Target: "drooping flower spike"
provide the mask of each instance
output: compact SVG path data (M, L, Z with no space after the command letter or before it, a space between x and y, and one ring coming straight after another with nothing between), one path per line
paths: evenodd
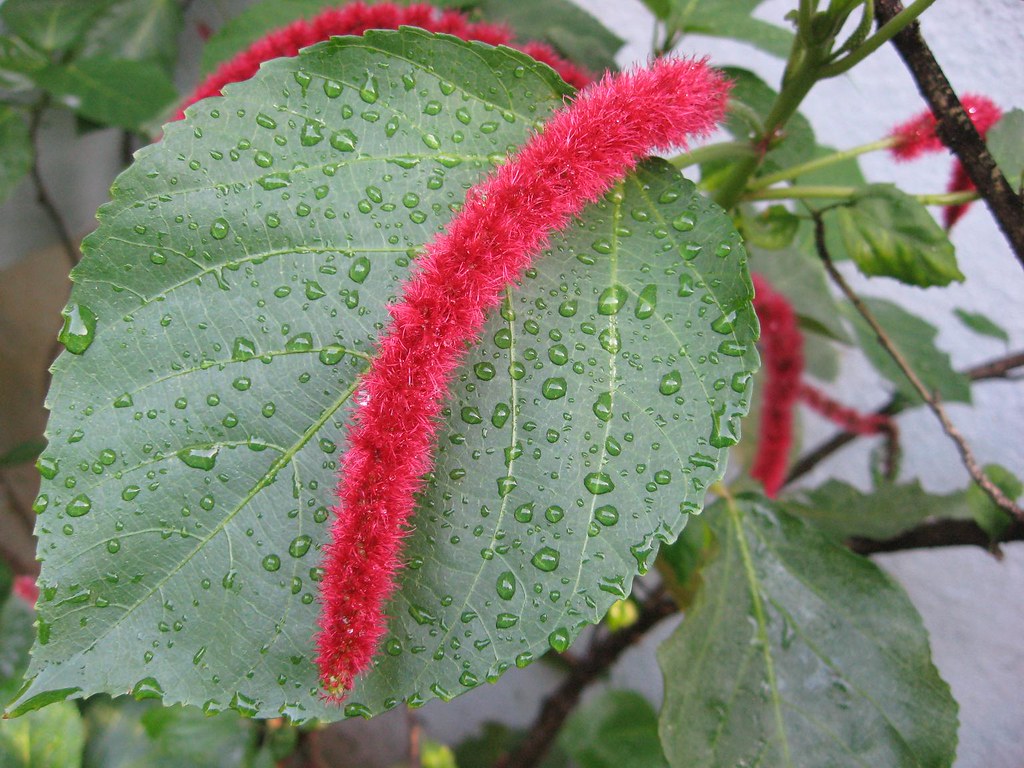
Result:
M390 3L367 4L363 2L354 2L339 8L328 9L311 19L300 19L261 38L221 66L200 84L181 106L174 119L181 119L187 107L204 98L220 95L226 85L248 79L255 75L261 64L274 58L294 56L303 48L339 35L360 35L370 29L395 29L403 25L420 27L430 32L450 34L464 40L511 46L550 66L569 84L580 89L593 79L582 70L559 56L547 45L539 42L515 43L507 27L487 23L471 22L465 14L454 10L440 10L426 3L403 6Z
M498 307L505 288L517 280L552 234L607 190L653 148L684 144L687 137L710 132L724 113L728 87L722 76L696 60L662 59L648 68L606 77L586 89L491 176L470 190L463 208L416 262L412 278L404 285L370 368L360 383L346 452L341 461L338 505L332 527L332 542L325 547L324 576L319 589L322 603L317 661L327 695L339 700L360 672L367 668L386 630L385 605L393 590L402 542L414 508L414 497L431 465L439 414L467 345L477 339L488 311Z
M939 152L945 149L937 134L937 121L931 111L926 111L892 129L891 135L896 141L890 149L891 154L898 160L902 161L915 159L925 154ZM989 130L1003 115L1002 109L989 98L974 94L965 94L960 101L979 133L984 138ZM958 159L954 165L947 191L953 192L974 190L974 186ZM969 204L947 206L944 212L944 224L948 230L965 214Z

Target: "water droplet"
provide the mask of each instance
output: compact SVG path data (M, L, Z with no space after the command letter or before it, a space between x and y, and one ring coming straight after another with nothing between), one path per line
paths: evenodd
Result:
M256 120L257 124L262 127L268 129L275 129L277 125L276 121L271 117L262 112L257 115Z
M333 148L339 151L346 152L350 152L354 151L358 140L356 134L352 131L348 129L341 129L331 134L330 143Z
M191 448L180 451L177 455L181 461L189 467L206 471L212 470L216 463L217 456L220 449L218 445L204 448Z
M436 150L440 148L441 143L438 137L435 134L429 133L422 136L422 141L429 149Z
M94 339L97 322L97 316L88 306L76 304L69 304L62 312L64 320L58 339L70 353L78 355L83 354L92 343Z
M604 472L595 472L586 474L584 481L584 485L588 491L596 495L601 495L611 492L614 488L614 484L609 474Z
M113 402L113 407L118 408L125 408L130 407L134 404L131 394L127 393L124 393L117 397Z
M503 600L511 600L515 594L516 590L516 580L514 574L510 571L505 571L497 578L496 589L497 593Z
M567 628L561 627L549 633L548 640L549 645L556 653L563 653L569 648L570 642L570 636Z
M59 462L51 457L41 456L37 460L36 465L42 477L46 479L52 479L58 474L59 468Z
M495 625L497 629L507 629L516 625L519 620L519 616L509 613L499 613L496 618Z
M577 313L578 303L576 300L564 300L559 306L558 311L560 316L568 318L568 317L572 317Z
M236 362L240 362L254 358L256 355L255 343L251 340L243 337L236 337L233 344L232 353L232 360Z
M715 331L721 334L729 334L733 332L737 314L736 310L722 315L721 315L711 323L711 328Z
M307 147L314 146L323 140L322 129L321 125L310 120L306 120L300 133L300 145Z
M86 494L79 494L66 504L65 512L68 516L75 518L85 516L91 509L91 500Z
M604 505L594 509L594 517L598 522L607 527L616 524L619 519L619 513L616 507L609 505Z
M310 549L312 542L312 537L308 535L300 535L291 542L288 550L291 557L298 558L303 557Z
M559 399L565 396L567 391L567 383L565 379L561 377L553 377L545 380L542 385L542 393L545 398L549 400L554 400Z
M681 232L693 231L696 223L694 217L688 213L682 213L672 221L673 228Z
M307 332L297 334L288 340L285 345L285 351L298 353L307 352L313 349L313 343L312 334Z
M558 551L550 547L545 546L536 552L531 561L536 568L544 572L553 572L559 566L560 555Z
M365 82L358 92L360 97L366 104L373 104L379 99L379 84L377 78L367 70Z
M649 284L642 289L638 296L637 304L635 310L635 317L638 319L647 319L653 315L657 306L657 286L653 284Z
M615 284L603 290L598 299L598 313L602 315L613 315L618 313L625 304L628 298L628 292L626 288L620 284Z
M564 509L556 505L552 505L545 510L545 517L548 522L555 524L561 521L564 517L565 513Z
M726 406L723 404L719 409L715 409L712 413L712 431L709 441L714 448L726 448L736 445L739 441L739 417L735 414L725 419Z
M354 259L349 269L348 274L349 278L355 282L361 284L366 280L371 270L371 262L366 256L359 256Z
M214 239L221 240L225 238L229 231L229 223L223 218L217 218L212 223L210 229L210 234Z
M677 370L673 370L663 376L659 385L659 392L663 395L670 396L678 392L682 386L682 374Z
M254 153L253 160L256 165L262 168L267 168L273 165L273 156L268 152L261 150Z
M503 498L509 494L517 487L518 483L516 478L511 476L506 476L497 479L497 483L499 496Z
M612 418L613 414L612 407L612 397L611 392L605 392L598 395L597 399L593 405L593 412L596 417L603 422L609 422Z
M271 554L264 557L261 562L263 569L269 572L274 572L280 569L281 565L280 557L274 554Z
M621 347L621 337L617 328L605 328L599 334L598 339L601 346L604 350L611 354L617 354Z
M161 699L164 695L164 691L156 679L152 677L147 677L137 682L132 690L132 696L138 700L151 699Z

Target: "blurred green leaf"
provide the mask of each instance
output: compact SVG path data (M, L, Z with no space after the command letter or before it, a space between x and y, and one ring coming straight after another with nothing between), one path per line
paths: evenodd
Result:
M103 58L136 61L155 61L168 75L172 75L178 56L178 39L183 23L183 13L179 0L118 0L98 17L85 34L80 58Z
M167 75L159 65L151 61L130 61L121 59L94 58L76 60L62 66L54 65L39 73L37 79L40 85L81 116L108 126L114 126L140 132L150 123L158 119L164 109L177 98L177 92Z
M704 512L719 539L719 555L704 571L704 586L678 630L660 647L658 656L665 680L665 699L660 718L662 745L671 765L681 768L732 768L743 765L784 766L884 766L888 768L951 767L956 748L957 706L931 661L927 634L916 611L900 587L872 563L836 545L808 525L754 496L743 496L730 508L722 501Z
M559 744L579 768L652 768L667 767L658 736L658 717L652 705L639 693L625 690L611 690L600 694L577 709L568 719L559 736Z
M800 219L782 205L772 205L758 212L748 209L743 211L738 223L739 228L745 239L750 245L773 251L785 248L791 244L800 226Z
M46 441L41 438L35 440L31 440L17 445L12 448L6 453L0 456L0 468L14 466L36 460L41 452L46 448Z
M865 275L892 277L905 283L922 287L947 285L953 281L963 281L964 277L957 266L954 248L947 235L923 205L893 185L873 184L855 193L849 202L829 209L824 215L826 227L838 227L845 252Z
M18 718L0 721L0 764L5 768L79 768L82 764L82 752L85 741L85 730L77 707L71 702L60 702Z
M0 7L0 18L8 30L43 51L50 52L67 49L78 41L93 19L110 4L110 0L5 0Z
M754 12L764 0L654 0L645 3L658 17L664 20L669 31L678 30L684 33L705 35L733 39L748 43L764 51L785 58L789 53L794 38L791 31L754 17Z
M1009 335L1004 329L984 314L979 312L971 312L958 308L953 311L958 319L967 327L976 333L998 339L1007 343L1009 342Z
M970 379L953 369L948 355L935 346L936 328L919 317L884 299L865 298L861 299L882 327L894 345L927 388L936 393L945 401L971 402ZM850 304L844 303L841 308L853 323L861 348L879 373L895 385L897 392L911 403L920 403L921 399L903 372L881 345L870 327Z
M906 484L883 484L868 492L834 479L812 490L801 490L786 500L786 509L806 520L831 539L840 542L852 537L859 537L882 541L892 538L932 518L969 519L970 515L965 492L959 491L942 495L926 492L917 480Z
M986 136L988 147L999 167L1007 178L1011 186L1019 191L1024 184L1024 110L1016 108L1006 113L989 131Z
M485 722L480 734L466 739L455 748L456 762L459 768L493 768L504 754L511 752L525 738L525 731L512 729L501 723ZM568 757L556 742L536 768L568 768Z
M999 541L1012 522L1011 517L995 503L981 487L972 482L966 492L967 504L974 520L989 536L993 542ZM1024 491L1024 486L1015 474L999 464L988 464L983 469L986 475L1010 500L1017 500Z
M0 202L6 200L27 174L32 166L34 152L27 122L22 110L6 105L0 104Z

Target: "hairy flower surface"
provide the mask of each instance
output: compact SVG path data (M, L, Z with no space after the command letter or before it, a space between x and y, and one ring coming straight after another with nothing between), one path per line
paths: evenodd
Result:
M385 605L393 590L401 546L414 509L414 496L430 468L439 416L453 376L469 343L476 340L489 310L497 308L507 286L519 279L534 255L546 246L549 236L607 190L653 148L684 144L686 137L711 131L723 114L728 90L725 80L702 62L664 58L643 69L606 77L585 89L486 180L469 190L464 207L418 259L411 279L404 285L370 367L360 384L346 451L339 472L338 504L332 527L332 541L325 547L324 576L320 586L322 606L317 661L327 694L339 699L368 665L386 630Z
M204 98L220 95L225 85L250 79L262 63L276 58L294 56L303 48L339 35L361 35L369 29L395 29L403 25L419 27L429 32L450 34L464 40L511 46L550 66L569 84L579 88L590 82L592 78L576 66L560 57L547 45L539 42L515 43L509 30L504 26L472 22L464 14L454 10L440 10L426 3L403 6L390 3L367 4L362 2L354 2L343 7L327 9L310 20L300 19L263 37L222 65L196 88L192 94L182 105L175 119L181 119L187 107Z

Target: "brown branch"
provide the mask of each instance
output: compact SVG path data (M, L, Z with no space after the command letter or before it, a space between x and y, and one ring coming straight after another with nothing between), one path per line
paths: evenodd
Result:
M74 242L69 230L49 192L42 176L39 159L40 151L40 144L38 136L41 125L42 115L46 107L45 100L32 111L29 129L30 140L33 148L33 156L30 173L37 190L37 200L50 219L72 268L80 261L80 253Z
M847 540L848 547L859 554L866 555L915 549L957 546L977 546L992 552L993 542L989 534L972 520L942 519L924 523L889 539L881 541L857 537ZM1000 542L1024 540L1024 524L1015 520L999 538Z
M537 717L523 740L515 750L498 762L497 768L531 768L538 765L554 742L563 724L577 704L584 689L596 680L615 663L619 656L655 625L677 610L675 603L659 590L642 604L637 621L629 627L608 635L595 642L563 681L546 699Z
M954 442L961 456L962 462L974 481L998 507L1024 523L1024 511L1005 495L1001 489L985 474L966 441L946 412L937 393L932 392L922 381L868 308L836 268L827 250L824 225L821 215L813 212L815 227L815 243L818 254L832 280L871 328L880 344L911 384L915 390L939 421L948 437Z
M1024 267L1024 201L1014 190L996 164L984 141L974 126L929 47L921 34L919 24L915 21L896 35L892 43L913 77L921 94L930 107L937 121L937 134L942 141L957 157L982 197L1019 261ZM882 26L904 9L900 0L875 0L878 26Z

